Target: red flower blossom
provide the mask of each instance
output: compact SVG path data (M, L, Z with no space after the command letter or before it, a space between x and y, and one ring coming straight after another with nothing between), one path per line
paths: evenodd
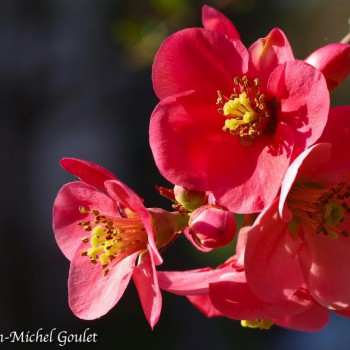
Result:
M69 183L62 187L58 194L53 207L53 227L58 245L66 257L71 261L68 284L69 298L69 304L74 314L83 319L95 319L107 313L119 300L132 277L138 290L142 306L147 319L153 329L160 315L162 301L154 265L158 265L163 261L157 249L164 246L173 238L176 231L172 218L173 214L157 209L146 209L140 198L129 188L109 172L96 164L76 159L65 158L61 161L61 165L68 171L79 177L83 181Z
M248 284L255 294L261 299L267 302L277 302L289 297L305 282L310 294L322 305L333 310L350 310L350 278L348 266L350 266L350 161L348 146L350 139L349 119L350 106L331 109L328 123L319 143L304 151L290 166L283 181L280 196L260 214L248 235L245 257L245 266Z
M240 233L236 256L230 258L227 262L216 269L207 268L185 271L157 271L160 288L169 292L187 297L190 302L208 317L225 316L237 320L241 320L241 324L246 327L268 329L274 324L287 328L308 331L313 331L321 329L327 324L329 317L328 312L316 303L305 288L301 288L287 299L276 303L268 303L259 299L254 295L246 281L244 268L242 264L247 229L243 228Z
M205 7L203 11L204 29L196 28L185 29L170 36L162 45L155 58L153 69L153 85L160 102L154 110L150 125L150 143L156 163L163 176L172 182L187 188L212 191L220 204L237 213L259 212L276 197L286 170L290 163L298 154L311 145L319 138L326 122L329 108L329 95L325 79L319 70L302 61L294 59L288 40L280 29L273 29L266 38L257 41L247 50L241 42L234 28L224 16L215 10Z

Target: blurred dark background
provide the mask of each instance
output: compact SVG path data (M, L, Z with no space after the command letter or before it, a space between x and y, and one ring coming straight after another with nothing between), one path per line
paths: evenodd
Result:
M94 321L83 321L74 316L67 304L67 283L69 264L56 245L51 226L51 210L56 193L63 184L74 179L60 168L59 159L66 156L81 158L101 164L113 172L144 198L147 206L171 207L154 191L154 185L168 185L157 172L148 144L148 128L149 118L157 102L151 84L151 65L155 53L164 38L183 27L200 26L201 6L205 3L223 11L234 22L247 46L277 26L288 35L296 57L302 59L320 46L339 41L347 33L350 10L350 0L214 0L209 1L179 0L0 0L0 113L1 179L0 212L2 227L0 238L0 335L13 331L35 331L40 328L49 331L53 328L79 334L87 328L98 334L98 344L70 344L67 348L132 349L265 349L345 349L350 341L349 320L333 316L327 328L315 334L293 332L274 327L269 332L241 328L239 322L227 319L207 319L183 298L163 293L163 312L158 324L151 330L142 312L135 287L131 283L119 304L106 316ZM218 265L231 254L227 249L213 254L197 254L185 240L180 239L165 253L166 269L182 269ZM332 105L349 104L349 79L332 96ZM18 344L0 343L0 349L43 348L59 348L57 344Z

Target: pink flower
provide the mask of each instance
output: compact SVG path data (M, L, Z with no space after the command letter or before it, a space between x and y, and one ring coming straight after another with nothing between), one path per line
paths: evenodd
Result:
M187 297L191 303L208 317L225 316L237 320L241 320L242 326L263 329L268 329L274 324L287 328L308 331L313 331L321 329L327 324L329 317L328 312L316 303L305 288L301 288L287 299L277 303L266 303L255 296L247 283L242 262L244 252L246 229L242 229L240 233L237 254L216 269L207 268L185 271L157 271L160 288L169 292Z
M349 273L350 259L350 219L350 158L348 150L350 146L350 131L349 124L350 106L331 109L328 123L319 143L304 151L290 166L283 181L280 196L260 214L248 235L245 257L245 266L248 284L257 297L267 302L278 302L290 297L304 282L311 294L320 304L330 309L339 310L350 309L350 277Z
M304 61L308 63L320 70L324 75L326 79L329 91L333 90L337 87L349 76L350 72L350 45L341 43L334 43L322 47L309 55Z
M173 183L192 189L212 192L220 204L237 213L259 212L276 197L283 177L291 161L300 153L315 142L322 133L327 119L329 107L329 95L326 82L321 72L303 61L294 59L288 40L281 30L274 28L266 38L258 40L247 50L239 39L237 32L224 15L208 7L203 7L204 29L198 28L185 29L170 36L162 45L155 58L153 69L153 83L155 92L161 101L154 110L150 124L150 143L156 163L163 176Z
M134 192L105 169L95 164L77 159L66 158L61 161L61 165L68 171L79 177L82 181L69 183L62 187L55 200L53 210L53 227L58 245L66 257L71 261L68 284L69 298L69 304L74 314L83 319L95 319L107 313L119 300L132 277L136 285L144 312L152 329L157 322L160 314L162 301L154 266L163 263L157 248L166 245L174 236L176 229L171 221L171 214L159 209L146 209L142 201ZM162 226L164 220L169 222Z

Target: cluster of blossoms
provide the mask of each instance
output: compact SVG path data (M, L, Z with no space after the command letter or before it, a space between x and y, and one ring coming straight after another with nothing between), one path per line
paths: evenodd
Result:
M333 43L320 48L304 60L295 59L287 38L280 29L273 29L265 38L257 40L248 50L243 44L235 27L223 14L205 5L202 14L203 28L189 28L171 35L161 46L154 60L153 77L154 90L160 101L153 112L150 122L150 144L158 170L175 187L158 189L161 194L173 202L173 211L145 207L141 198L106 169L86 161L70 158L61 160L62 167L78 177L80 181L68 183L58 193L53 210L53 226L58 246L71 262L68 283L70 308L81 319L95 319L105 314L118 302L132 277L137 288L144 313L151 327L157 323L162 305L161 290L184 296L208 317L224 316L241 321L242 326L269 329L273 324L292 329L310 331L319 330L327 324L330 311L350 318L350 153L346 152L350 138L350 106L330 108L330 92L343 82L350 72L350 44ZM218 267L184 271L161 271L163 259L160 252L183 233L198 250L204 252L228 245L236 235L236 222L234 214L244 216L243 225L238 229L235 253Z

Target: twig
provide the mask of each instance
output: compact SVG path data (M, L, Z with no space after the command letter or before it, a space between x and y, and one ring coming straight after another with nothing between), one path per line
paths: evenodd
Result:
M340 42L340 43L349 44L350 42L350 31Z

